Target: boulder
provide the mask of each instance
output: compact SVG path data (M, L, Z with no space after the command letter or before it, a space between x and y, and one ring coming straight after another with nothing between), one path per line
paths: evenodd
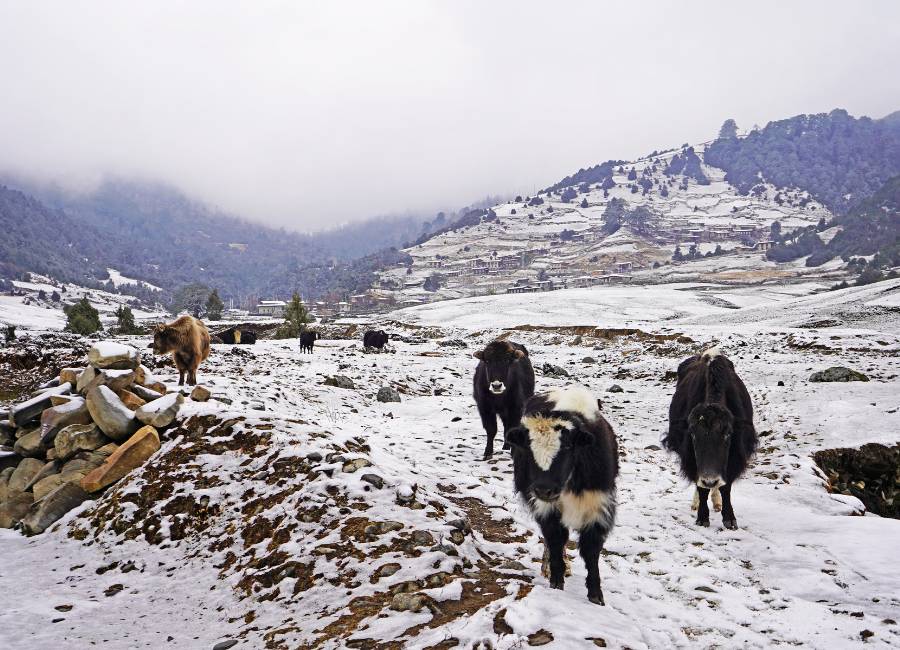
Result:
M78 377L81 373L83 369L75 368L63 368L60 372L59 378L60 384L65 383L69 383L73 386L76 386Z
M386 403L391 402L401 402L401 398L399 392L391 386L383 386L378 391L376 398L378 401Z
M79 472L83 474L87 474L105 463L111 454L102 448L94 451L80 451L64 464L60 471L61 474L66 474Z
M136 383L127 389L138 397L146 402L150 402L159 398L166 394L166 390L164 385L162 385L162 391L156 391Z
M149 383L144 387L161 395L167 394L168 390L165 384L159 381L155 381L151 383Z
M108 457L104 464L96 468L83 478L81 482L81 487L88 492L96 492L121 479L132 470L140 466L150 458L160 447L160 443L157 431L154 427L148 425L143 427Z
M617 384L612 384L607 390L607 392L616 393L620 393L624 392L622 387L621 386Z
M0 528L11 528L26 515L33 502L33 494L20 491L10 491L7 495L5 500L0 504Z
M0 474L0 503L2 503L6 498L9 491L8 485L9 479L16 468L11 467L3 470Z
M93 420L108 437L116 441L125 440L135 432L139 426L134 413L130 410L125 405L112 390L105 386L99 386L92 389L87 395L87 406Z
M39 416L46 409L52 406L51 396L56 395L62 395L71 392L72 384L66 383L42 392L27 401L12 407L9 412L9 420L10 424L16 427L21 427Z
M42 445L41 429L36 429L25 434L16 441L13 448L16 454L26 457L35 457L42 456L46 450L46 447Z
M89 363L96 369L114 369L118 370L127 369L132 370L138 367L140 363L140 353L135 347L108 341L96 343L89 351L88 356Z
M56 437L54 444L58 460L66 461L80 451L92 451L105 445L109 441L96 424L77 424L68 426L62 429Z
M10 491L19 491L24 492L26 487L31 480L45 465L44 461L34 458L23 458L9 479L8 487Z
M84 474L76 473L68 473L69 481L61 473L56 473L48 476L35 483L32 489L33 497L35 502L39 501L55 489L64 483L74 481L79 483Z
M87 366L79 375L76 384L75 383L76 390L79 394L83 394L96 385L95 381L98 375L97 370L92 366Z
M12 446L16 438L16 429L7 421L0 421L0 446Z
M10 469L15 469L20 463L23 457L13 451L5 450L0 452L0 472Z
M43 466L31 479L26 486L25 491L32 491L34 486L40 481L50 476L58 473L60 464L54 461L49 461L43 465Z
M117 395L130 410L135 411L146 403L146 401L136 395L131 391L127 389L122 389L115 392Z
M49 493L39 502L33 504L23 519L22 523L26 534L33 535L41 533L71 510L79 505L89 498L88 494L78 483L64 483Z
M144 424L153 426L158 429L166 427L174 421L184 401L184 396L180 393L172 393L147 403L136 410L135 415L138 420Z
M210 390L203 386L197 385L192 389L190 396L194 401L205 402L210 398L211 394Z
M102 383L115 392L128 388L134 383L135 373L133 370L127 370L105 369L98 372L102 379Z
M859 381L868 382L869 378L864 374L846 367L836 366L812 374L809 379L810 382L842 382Z
M87 424L91 422L91 417L85 400L80 397L74 397L67 402L47 409L41 414L41 442L46 447L51 447L59 431L67 426L75 424Z
M341 375L335 375L325 379L324 385L348 389L356 388L354 382L348 377Z

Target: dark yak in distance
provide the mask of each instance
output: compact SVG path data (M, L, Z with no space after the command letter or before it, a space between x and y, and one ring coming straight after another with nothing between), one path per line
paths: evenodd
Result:
M696 485L695 505L698 512L696 522L700 526L709 526L708 494L712 491L714 507L722 510L723 525L731 530L737 528L731 497L731 486L742 475L756 449L758 440L753 423L753 407L749 393L729 359L714 348L684 360L679 366L676 390L670 406L668 434L662 440L664 446L678 455L682 474Z
M475 372L473 383L473 393L487 438L483 459L489 459L493 453L493 442L497 432L497 416L502 420L504 431L504 450L509 448L506 439L507 431L519 424L526 402L534 393L535 377L527 350L523 345L506 341L493 341L482 350L475 352L474 356L480 360Z
M565 546L571 529L579 532L579 552L586 566L588 599L595 604L605 605L599 575L599 557L604 543L613 526L616 508L615 481L619 470L617 443L613 430L600 413L599 403L586 388L572 386L536 395L527 401L521 425L508 431L508 440L512 447L515 489L541 527L546 547L545 574L549 568L550 587L563 590L565 571Z
M382 330L369 330L365 332L363 339L363 344L365 349L376 348L374 349L382 350L388 342L389 336Z
M315 340L319 339L320 335L317 331L309 330L300 333L300 349L301 353L312 353Z

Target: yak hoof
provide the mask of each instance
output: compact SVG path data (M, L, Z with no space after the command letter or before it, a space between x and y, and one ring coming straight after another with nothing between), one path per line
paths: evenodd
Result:
M698 516L696 520L696 524L699 526L705 527L709 527L710 523L708 515L706 517L702 517Z
M728 519L723 519L723 524L725 528L732 530L736 530L738 527L737 523L736 518L730 518Z
M561 590L564 588L564 580L562 579L555 581L551 579L550 582L550 586L552 589L556 589Z
M483 455L483 456L482 460L486 461L492 458L493 452L491 451L485 451Z
M602 606L606 606L602 592L601 594L592 596L590 594L587 599L592 603Z
M510 448L510 444L507 442L506 441L503 445L502 449L505 450L509 450Z

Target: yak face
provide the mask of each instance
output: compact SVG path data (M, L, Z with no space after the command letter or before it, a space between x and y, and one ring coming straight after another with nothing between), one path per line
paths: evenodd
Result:
M725 485L726 470L733 428L733 417L729 410L720 404L698 404L691 412L688 421L688 429L693 445L697 469L697 485L702 488L711 489Z
M155 354L165 354L171 352L176 346L176 342L177 335L174 329L164 324L157 324L154 328L154 337L153 342L150 346Z
M522 421L522 425L507 432L507 440L513 447L518 463L526 463L529 483L523 494L537 513L554 509L572 474L577 448L593 443L593 435L586 430L584 421L577 413L553 411L550 412L526 414Z
M479 359L485 368L489 391L495 395L504 395L510 382L509 377L516 361L525 357L526 353L522 350L505 341L493 341L484 350L475 352L474 356Z

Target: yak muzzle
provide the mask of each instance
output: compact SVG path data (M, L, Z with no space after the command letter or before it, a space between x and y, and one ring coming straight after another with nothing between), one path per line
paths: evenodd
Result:
M560 491L550 486L536 485L532 488L532 492L536 498L542 501L552 502L557 500L560 495Z
M489 388L490 392L496 395L499 395L504 393L506 389L505 384L500 381L491 381Z
M721 487L725 485L725 483L721 477L717 477L703 476L698 479L697 484L700 487L706 489L713 489Z

